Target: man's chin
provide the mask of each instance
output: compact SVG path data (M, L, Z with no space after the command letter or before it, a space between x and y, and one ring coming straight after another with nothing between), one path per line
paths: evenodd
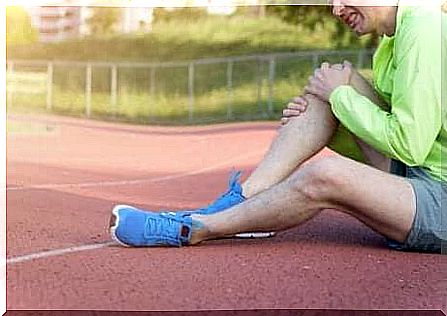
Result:
M362 28L355 28L357 29L353 29L353 31L356 35L356 36L360 37L368 34L372 32L367 31Z

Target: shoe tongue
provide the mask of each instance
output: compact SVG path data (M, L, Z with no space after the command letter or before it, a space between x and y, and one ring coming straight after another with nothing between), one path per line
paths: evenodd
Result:
M239 195L241 195L242 191L242 188L240 184L239 185L240 174L241 176L241 171L237 171L239 172L234 172L231 176L229 180L229 189L227 193L226 194L233 192Z

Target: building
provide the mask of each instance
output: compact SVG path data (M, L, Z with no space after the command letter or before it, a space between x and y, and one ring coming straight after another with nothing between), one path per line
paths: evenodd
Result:
M87 21L92 15L92 7L86 6L67 6L67 1L64 1L65 6L59 6L60 3L53 3L47 6L32 7L26 8L30 15L33 26L39 31L39 41L44 42L56 42L91 35L91 31ZM117 23L114 28L117 33L130 33L138 31L148 32L151 30L153 14L153 8L127 7L121 8L121 15Z
M99 6L104 4L104 1L96 0L49 0L45 6L28 7L27 10L31 16L32 24L39 32L39 40L42 42L56 42L91 35L92 31L87 22L92 15L92 6ZM152 27L153 13L153 7L168 7L172 8L189 6L202 7L206 7L209 14L232 14L238 5L256 5L260 3L260 0L153 0L149 1L145 0L108 0L106 5L121 7L121 16L114 28L117 33L132 33L137 31L150 32Z
M81 8L77 7L57 7L49 6L47 7L40 7L38 24L39 40L43 42L52 42L75 38L79 36L80 22L80 18Z

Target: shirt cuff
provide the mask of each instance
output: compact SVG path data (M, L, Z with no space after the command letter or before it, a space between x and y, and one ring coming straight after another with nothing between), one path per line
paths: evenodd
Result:
M352 90L356 90L352 87L348 85L342 85L333 90L329 98L329 103L331 104L331 108L334 115L339 116L337 115L340 111L339 112L340 108L344 106L342 99L344 95L345 96L351 92Z
M348 92L348 90L354 89L351 86L347 85L342 85L340 86L339 86L333 90L329 98L329 103L330 101L331 105L336 105L334 104L340 103L340 98L342 94Z

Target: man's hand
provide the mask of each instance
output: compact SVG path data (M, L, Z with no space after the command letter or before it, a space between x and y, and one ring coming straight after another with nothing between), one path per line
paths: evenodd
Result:
M281 119L281 124L284 125L288 123L292 119L300 116L306 112L309 103L305 96L301 96L293 98L288 104L286 108L283 111L283 115ZM341 71L345 68L349 68L350 72L351 72L350 76L354 79L357 77L361 77L359 73L355 70L349 62L346 61L342 64L337 64L331 65L328 63L323 63L320 68L316 69L314 76L309 77L309 82L315 78L316 76L320 76L321 70L330 69Z
M352 66L349 62L344 62L342 66L340 65L335 65L331 67L329 63L322 63L321 68L316 70L314 76L310 77L308 85L305 88L305 92L312 94L324 101L328 102L331 94L336 88L342 85L349 85L350 83L352 72Z
M281 124L284 125L288 123L292 118L297 117L304 113L306 111L308 104L308 102L304 96L294 97L288 104L287 106L288 107L283 110L283 115L281 119Z

